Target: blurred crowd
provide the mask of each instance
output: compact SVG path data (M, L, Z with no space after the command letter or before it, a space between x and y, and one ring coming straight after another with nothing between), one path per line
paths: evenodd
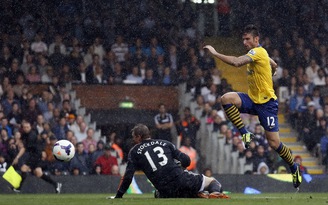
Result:
M158 116L154 120L154 137L173 141L182 151L190 153L192 164L188 169L199 172L208 167L215 173L274 173L289 169L269 147L256 117L243 115L248 129L257 135L249 150L244 150L237 130L227 121L221 108L220 96L232 90L232 86L223 78L212 57L202 48L204 36L204 11L188 1L182 2L170 0L154 1L141 0L121 1L47 1L41 1L8 2L1 5L0 72L1 84L0 88L1 108L0 170L4 171L15 159L20 149L21 124L25 121L29 122L37 133L44 163L43 169L54 175L69 174L121 174L126 160L125 137L115 132L109 134L106 141L94 139L94 128L89 127L83 116L79 115L65 84L70 83L93 84L130 84L172 86L177 86L182 94L179 113L170 117L165 109L165 105L161 105ZM293 128L299 132L299 139L305 143L308 149L327 164L327 133L326 118L328 114L327 86L328 62L325 19L327 15L323 12L327 5L322 1L317 2L289 1L270 1L264 4L242 4L237 1L229 1L229 9L223 23L221 14L220 28L226 29L218 34L225 36L249 23L258 24L261 30L262 45L279 66L274 82L287 117ZM50 152L54 142L60 139L69 139L76 147L76 155L70 163L62 163L55 160ZM47 84L48 88L38 95L33 95L29 85L38 83ZM274 8L285 9L277 15L269 10ZM249 9L254 11L252 16L249 12L245 13Z

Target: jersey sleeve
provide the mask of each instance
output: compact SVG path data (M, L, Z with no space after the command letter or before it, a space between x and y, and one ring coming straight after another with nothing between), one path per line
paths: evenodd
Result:
M191 161L189 156L186 154L177 149L176 148L172 143L171 146L170 146L172 150L173 156L173 158L181 162L181 166L185 168L189 166Z
M261 59L261 53L259 49L255 48L250 50L249 51L246 55L247 56L251 58L253 62L257 61L257 60Z
M123 196L125 192L126 192L130 185L132 181L135 171L135 167L133 159L133 153L132 150L129 154L128 159L126 170L124 175L121 179L121 181L119 187L117 191L117 196Z

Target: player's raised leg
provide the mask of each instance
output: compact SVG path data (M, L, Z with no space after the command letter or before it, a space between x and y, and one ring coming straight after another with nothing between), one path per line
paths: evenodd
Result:
M241 134L242 135L242 139L244 143L246 148L248 148L252 139L254 135L246 130L245 125L240 116L240 112L239 109L242 105L242 101L238 93L234 92L230 92L225 94L221 97L221 100L222 106L229 120L234 124Z

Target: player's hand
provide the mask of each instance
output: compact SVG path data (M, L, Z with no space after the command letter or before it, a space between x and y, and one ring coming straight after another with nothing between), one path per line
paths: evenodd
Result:
M209 45L206 45L202 48L207 49L211 52L209 53L215 54L216 52L216 51L213 46Z
M122 198L122 196L109 196L105 198L108 199L113 199L118 198Z

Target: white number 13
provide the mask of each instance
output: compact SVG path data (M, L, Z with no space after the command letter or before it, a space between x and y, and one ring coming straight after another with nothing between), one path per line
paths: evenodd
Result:
M157 154L158 159L163 159L160 161L161 160L156 160L156 162L158 162L160 166L163 166L167 164L168 160L165 154L164 155L164 151L162 147L156 147L152 150ZM157 169L156 165L155 164L148 151L147 152L146 150L145 155L149 163L153 170L154 171L158 170Z

